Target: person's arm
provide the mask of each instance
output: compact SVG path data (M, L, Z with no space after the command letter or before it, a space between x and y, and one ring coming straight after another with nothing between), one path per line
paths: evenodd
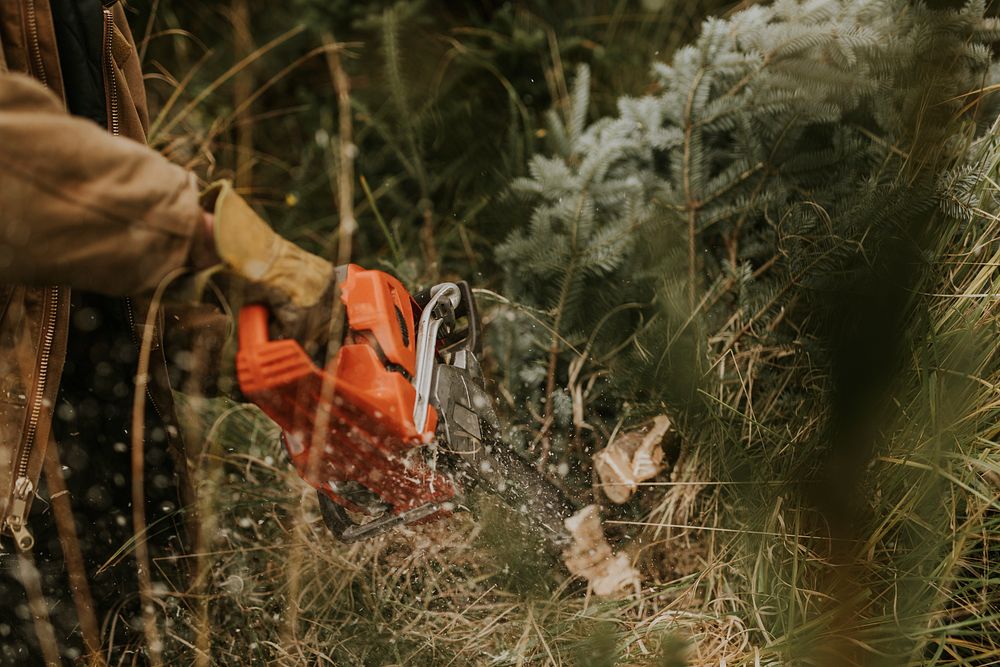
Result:
M215 185L201 202L195 176L140 143L109 134L92 122L66 114L53 94L32 79L19 74L0 74L0 283L63 285L111 295L136 295L154 290L164 277L179 268L203 268L219 260L233 273L270 288L299 308L317 305L333 278L333 268L326 260L311 254L277 235L225 181Z
M34 80L19 74L0 74L0 283L63 285L111 295L132 295L152 291L167 273L190 264L193 245L197 249L205 214L199 203L199 192L194 176L143 144L111 135L91 121L68 115L54 95Z

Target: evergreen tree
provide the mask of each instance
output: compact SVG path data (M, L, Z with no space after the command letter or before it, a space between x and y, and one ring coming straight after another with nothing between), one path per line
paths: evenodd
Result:
M503 360L523 364L513 371L549 405L566 381L571 361L586 347L593 372L614 363L618 400L685 402L706 387L708 359L744 339L790 342L800 331L770 325L791 303L803 299L802 286L823 290L841 277L839 268L860 242L914 210L937 204L959 215L974 206L968 193L977 176L966 168L947 170L963 149L966 130L952 122L988 74L992 56L986 44L997 28L983 19L983 3L974 1L960 11L935 11L900 1L788 1L748 8L727 19L708 19L697 42L678 51L671 63L654 66L656 94L618 100L618 114L587 124L589 73L580 67L565 119L551 112L548 130L552 153L532 158L529 178L514 180L511 190L529 203L528 224L515 230L497 250L497 259L507 270L507 293L521 304L546 312L551 329L519 342L518 353ZM925 115L928 86L920 77L934 75L934 107ZM543 387L544 369L559 381ZM525 329L524 317L516 317L512 327Z

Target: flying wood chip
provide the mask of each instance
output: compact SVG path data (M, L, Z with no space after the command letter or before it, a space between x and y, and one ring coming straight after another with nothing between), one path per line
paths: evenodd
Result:
M655 476L663 469L663 451L660 445L671 425L668 417L661 415L654 418L653 422L645 427L625 434L617 438L607 447L594 455L594 467L600 481L600 485L606 496L614 503L621 504L625 502L637 491L639 483Z
M611 595L637 587L640 581L638 571L631 566L630 559L626 554L620 553L616 556L605 538L598 514L598 507L592 504L585 507L564 522L572 537L574 543L563 552L564 563L571 574L586 578L590 584L595 595L602 596Z

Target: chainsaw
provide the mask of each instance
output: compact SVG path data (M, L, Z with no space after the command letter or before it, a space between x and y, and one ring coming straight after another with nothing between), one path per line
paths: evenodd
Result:
M501 440L501 427L476 356L481 353L480 319L472 292L465 281L440 283L412 297L399 280L384 272L349 265L338 272L346 325L343 343L325 368L320 367L295 340L269 338L269 308L256 303L240 310L237 373L242 392L281 427L284 445L299 475L317 491L323 520L336 538L349 543L371 538L400 526L435 521L467 507L467 494L477 488L499 497L556 552L570 542L564 523L574 508L558 488Z

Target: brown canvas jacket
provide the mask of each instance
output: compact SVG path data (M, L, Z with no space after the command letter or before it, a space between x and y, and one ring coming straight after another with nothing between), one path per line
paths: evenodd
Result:
M65 356L70 289L79 288L111 295L141 295L150 293L168 273L186 264L195 229L201 216L197 185L192 175L145 146L148 116L137 52L121 6L105 9L104 57L108 129L67 113L49 0L1 0L0 5L0 531L27 547L31 540L23 521L35 492L49 438L52 409Z

